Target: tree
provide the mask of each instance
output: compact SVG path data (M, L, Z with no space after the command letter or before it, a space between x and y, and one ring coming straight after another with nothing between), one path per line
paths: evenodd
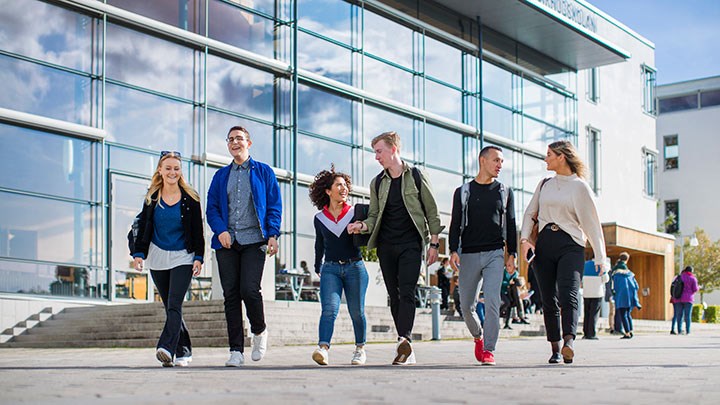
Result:
M699 245L694 247L691 247L687 238L683 240L684 258L684 266L693 266L693 272L697 279L700 287L701 302L705 293L709 293L720 288L720 240L713 242L704 230L696 228L695 232Z

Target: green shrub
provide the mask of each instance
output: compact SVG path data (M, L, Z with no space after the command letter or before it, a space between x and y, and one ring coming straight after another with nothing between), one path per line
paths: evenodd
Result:
M703 310L703 305L701 304L693 304L692 309L691 318L692 322L700 322L702 318Z
M720 313L720 306L714 305L716 306L708 306L708 307L705 311L705 318L707 323L718 323L719 319L718 320L718 316Z

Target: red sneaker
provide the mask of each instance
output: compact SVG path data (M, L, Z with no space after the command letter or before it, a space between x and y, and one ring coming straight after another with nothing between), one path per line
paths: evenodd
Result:
M475 349L474 353L476 358L478 362L482 362L482 358L484 350L484 343L482 338L475 338Z
M482 353L482 357L481 361L482 365L496 365L493 353L489 351L483 351Z

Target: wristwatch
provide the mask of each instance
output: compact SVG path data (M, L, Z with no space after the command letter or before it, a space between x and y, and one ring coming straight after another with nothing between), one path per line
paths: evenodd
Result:
M435 242L437 243L429 243L429 247L434 249L439 250L440 245L439 242Z

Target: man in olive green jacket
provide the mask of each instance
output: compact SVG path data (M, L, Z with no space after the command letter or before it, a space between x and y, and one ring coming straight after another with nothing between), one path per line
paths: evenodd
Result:
M429 243L426 259L428 266L437 260L439 247L438 236L442 229L437 207L430 185L424 174L401 160L400 155L400 136L394 132L386 132L374 138L372 142L376 160L380 163L384 170L382 174L371 181L370 188L371 194L368 218L348 225L348 233L370 233L368 248L376 248L383 276L390 299L391 311L398 334L398 343L393 364L399 365L414 364L415 358L410 342L415 314L415 288L420 274L422 255L425 244ZM420 190L416 185L415 176L419 176ZM380 181L379 187L375 184Z

